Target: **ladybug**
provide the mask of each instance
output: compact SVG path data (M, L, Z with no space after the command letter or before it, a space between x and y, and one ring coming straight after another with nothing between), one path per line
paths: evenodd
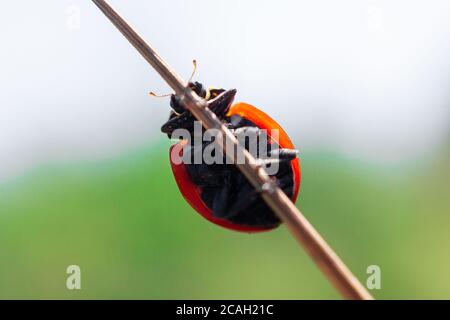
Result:
M278 218L262 199L260 194L247 180L234 164L227 164L226 162L209 164L203 163L186 163L183 159L183 153L191 147L192 142L185 139L170 147L170 163L176 182L181 193L190 206L208 220L227 229L249 233L267 231L276 228L281 222ZM235 89L229 90L213 88L205 88L200 82L189 82L188 86L199 96L208 101L209 109L234 133L245 131L252 131L258 134L267 134L266 138L268 150L277 150L278 171L270 177L295 204L298 195L301 176L298 154L286 132L281 128L279 124L261 110L249 104L241 102L232 104L236 93ZM195 118L182 104L179 96L172 94L170 100L171 112L168 121L162 125L161 131L171 138L173 132L177 129L184 129L193 135ZM272 129L278 129L278 138L276 139L270 135ZM258 159L262 165L270 166L269 159ZM212 142L207 141L201 143L201 151ZM245 147L248 151L250 145L246 143Z

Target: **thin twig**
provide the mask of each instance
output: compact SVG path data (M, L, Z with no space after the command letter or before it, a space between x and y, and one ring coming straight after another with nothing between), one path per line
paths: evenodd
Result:
M281 189L273 185L270 178L262 167L258 165L250 153L243 148L237 148L238 142L234 136L207 107L207 103L187 87L187 83L175 72L168 65L157 53L110 5L107 0L92 0L100 9L161 76L181 99L186 107L203 125L207 129L214 128L220 130L225 139L216 139L226 155L230 156L223 142L227 139L232 142L234 148L238 152L231 152L233 159L245 159L245 164L236 164L239 169L256 189L260 191L263 199L288 228L297 241L301 244L317 265L345 299L373 299L371 295L352 273L304 216L300 212L287 196L283 193ZM244 153L239 156L239 152Z

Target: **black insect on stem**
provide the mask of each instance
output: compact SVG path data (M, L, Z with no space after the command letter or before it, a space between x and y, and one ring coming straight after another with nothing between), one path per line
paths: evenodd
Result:
M371 295L352 273L348 268L305 217L278 187L268 188L263 187L271 183L270 177L266 173L246 150L242 150L242 155L247 161L243 164L236 165L256 190L262 190L262 198L286 226L295 238L299 242L321 270L345 299L374 299ZM217 119L216 115L207 108L207 102L202 99L189 88L186 82L171 69L168 65L157 53L111 6L106 0L92 0L98 7L171 87L180 98L186 108L190 110L196 119L202 122L204 128L218 128L225 137L231 141L236 148L238 142L230 131ZM227 152L225 144L220 146L223 150Z
M173 132L181 130L185 133L178 138L182 141L188 135L188 140L183 146L183 156L187 160L184 164L189 178L189 183L193 183L200 192L201 200L208 210L205 215L211 215L216 218L230 222L227 226L235 230L246 231L250 228L261 230L268 230L280 225L280 220L261 198L260 193L266 191L254 188L232 162L228 162L222 152L215 147L215 138L201 140L198 144L192 137L199 135L203 137L208 136L207 132L196 132L195 118L190 111L185 109L178 96L172 94L170 105L172 109L168 120L160 130L174 140ZM198 82L191 82L187 85L198 95L208 101L209 108L216 116L238 139L245 148L250 151L260 165L266 169L276 185L291 199L294 194L294 190L298 190L298 182L296 186L293 170L291 163L297 156L297 151L290 149L280 149L278 144L269 138L265 130L258 127L255 123L237 114L232 114L230 109L236 93L236 89L226 90L221 88L205 89L203 85ZM214 150L214 161L205 161L204 154L211 149ZM197 163L194 158L201 158ZM193 196L186 194L187 199Z

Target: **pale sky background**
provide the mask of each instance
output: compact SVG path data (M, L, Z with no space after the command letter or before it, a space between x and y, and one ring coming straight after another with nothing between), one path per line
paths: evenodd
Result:
M302 152L326 150L379 165L404 162L431 155L448 142L450 121L450 1L371 1L363 0L341 1L233 1L179 0L161 1L113 0L112 2L139 31L182 76L189 77L192 58L198 59L198 71L195 79L206 84L238 89L238 99L258 106L270 114L284 126ZM150 91L170 92L165 84L90 1L44 0L2 1L0 8L0 182L18 175L40 164L110 159L165 138L158 131L169 112L168 99L153 99L146 94Z

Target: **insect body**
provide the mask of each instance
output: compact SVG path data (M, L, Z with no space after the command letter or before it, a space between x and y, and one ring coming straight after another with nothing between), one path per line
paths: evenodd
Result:
M195 150L192 141L182 140L176 145L181 148L171 147L171 166L180 191L189 204L204 217L213 223L232 230L247 232L255 232L273 229L280 224L280 220L265 203L261 198L260 194L247 180L234 164L227 164L226 162L209 164L203 163L188 163L181 161L183 157L183 152ZM211 89L206 89L198 82L190 82L188 86L201 97L210 102L209 107L222 122L236 135L243 132L252 132L259 136L266 136L268 154L276 153L278 169L274 174L270 175L273 181L295 202L299 191L300 181L300 168L297 152L285 131L270 117L257 108L245 103L232 104L237 90ZM176 129L184 129L193 134L195 117L181 105L180 98L172 94L170 104L173 110L168 121L162 126L161 131L171 137ZM258 158L262 166L270 166L274 159ZM212 142L204 141L200 147L200 151L204 151ZM278 137L271 137L271 129L278 129ZM246 140L245 149L250 148Z

